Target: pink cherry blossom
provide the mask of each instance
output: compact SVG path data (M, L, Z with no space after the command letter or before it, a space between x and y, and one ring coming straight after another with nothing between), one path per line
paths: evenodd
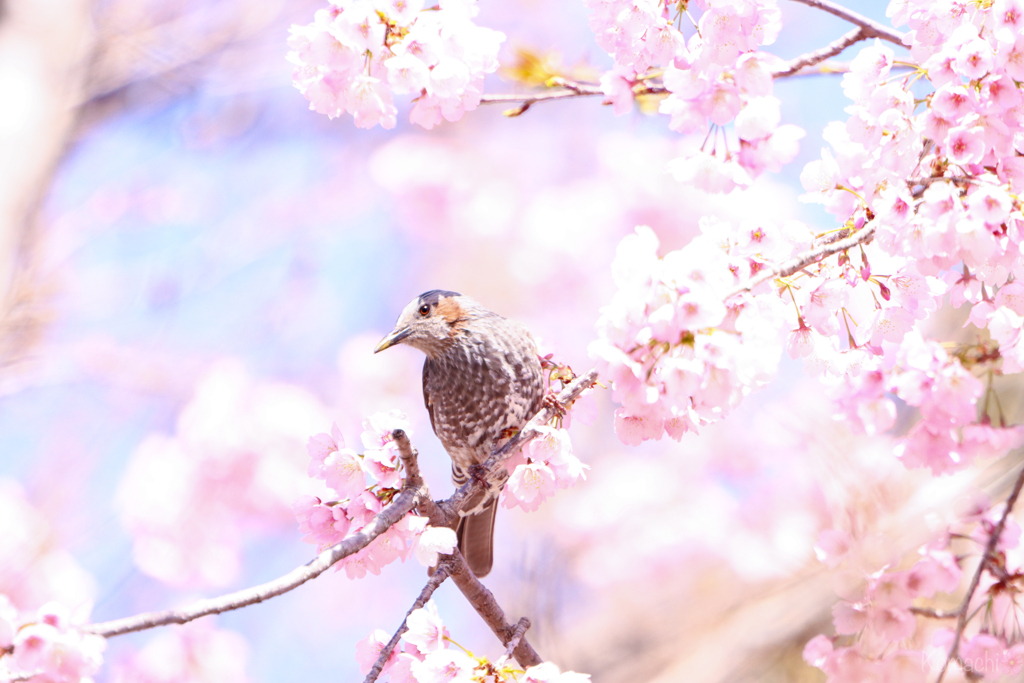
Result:
M475 679L477 664L475 660L463 651L455 649L441 649L430 652L422 661L411 661L411 670L417 681L421 683L471 683Z
M295 65L293 83L310 101L312 109L334 118L347 110L357 127L368 128L379 125L386 129L395 127L397 111L392 93L417 95L409 120L430 129L444 118L452 122L479 105L483 76L498 69L496 54L505 35L473 24L476 9L474 0L462 4L444 3L438 8L423 9L423 2L355 0L317 11L312 25L291 27L289 60ZM399 26L404 30L389 30L388 26Z
M376 629L364 639L356 642L356 660L359 665L361 674L367 674L376 662L390 638L389 634L381 629ZM381 670L381 675L386 675L391 667L397 661L399 653L394 649Z
M413 611L409 616L406 622L408 629L402 636L403 641L414 646L424 656L434 652L443 651L446 647L447 630L444 626L438 612L436 605L433 600L429 600L424 607Z
M432 567L437 565L439 554L448 554L452 553L457 544L456 534L452 529L445 527L435 527L427 526L419 536L414 547L414 552L418 561L425 566Z
M535 511L545 499L554 494L557 487L555 473L543 462L534 462L526 464L519 465L511 475L504 491L504 506L510 508L518 506L527 511Z

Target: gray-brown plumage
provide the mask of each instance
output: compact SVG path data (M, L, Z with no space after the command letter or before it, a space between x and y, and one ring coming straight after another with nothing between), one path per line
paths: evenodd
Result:
M540 409L545 391L542 371L535 343L527 330L520 325L487 310L471 298L450 291L432 290L416 298L403 310L394 329L375 349L375 353L399 343L407 344L423 351L427 356L423 369L423 393L433 429L451 458L453 482L459 487L469 479L471 466L484 462L494 447L519 428ZM491 570L493 559L493 534L497 500L493 492L470 500L465 509L475 512L462 518L457 529L460 550L476 576L483 577Z

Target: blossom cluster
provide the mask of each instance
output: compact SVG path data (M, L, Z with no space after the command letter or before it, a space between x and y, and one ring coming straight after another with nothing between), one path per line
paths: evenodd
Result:
M660 67L662 84L669 95L659 104L659 111L670 116L669 128L682 133L707 133L710 127L721 127L733 122L738 144L733 150L723 138L709 137L711 147L673 161L668 168L678 180L711 192L726 192L750 185L754 177L766 170L777 171L796 156L804 131L793 124L781 125L780 101L773 95L773 73L782 61L759 49L774 42L781 27L781 16L775 0L690 3L704 10L689 41L672 23L683 21L684 8L664 0L592 0L585 3L592 11L590 23L599 45L615 58L615 67L601 78L602 89L618 115L630 111L636 85L648 81L650 66Z
M292 507L306 542L314 544L321 550L340 542L369 523L398 492L401 486L401 462L391 434L396 429L409 430L407 417L397 411L376 414L365 421L361 438L365 451L360 454L346 447L336 424L330 434L323 433L312 436L307 447L310 457L309 476L323 480L338 498L325 503L320 497L304 496L295 501ZM410 513L360 551L336 563L335 570L344 568L349 578L362 578L367 572L378 575L384 566L398 559L405 561L411 552L424 566L436 566L439 554L451 553L457 542L452 529L428 527L426 518Z
M395 127L397 113L392 94L414 94L410 121L430 130L443 119L456 121L479 105L485 75L498 69L497 51L505 36L499 32L478 26L472 21L478 11L475 0L440 0L438 7L424 8L424 0L331 0L330 6L317 11L312 24L291 27L289 60L295 65L293 83L310 100L310 108L331 118L350 112L357 127L369 128L379 124L386 129Z
M825 672L828 681L867 680L922 680L928 671L941 671L952 649L956 630L930 618L937 613L919 604L941 593L952 593L963 583L963 555L950 548L950 539L959 538L978 549L985 548L1003 510L983 504L976 505L939 540L920 549L917 561L905 570L886 567L865 577L862 588L847 593L832 609L836 636L817 635L804 648L804 660ZM1023 616L1015 598L1024 573L1024 555L1020 546L1020 527L1009 519L996 545L999 563L987 565L967 613L985 612L979 625L970 626L960 638L955 661L970 679L992 679L1018 675L1024 667L1024 642L1020 642L1019 620ZM831 530L824 534L818 556L833 567L852 556L856 541L843 531Z
M431 599L425 606L411 612L406 621L407 629L401 637L402 650L394 649L384 664L381 675L388 676L391 683L440 683L487 680L497 683L586 683L591 676L574 672L562 672L553 662L545 662L522 671L512 666L507 657L502 657L493 663L484 657L477 657L461 647L449 648L448 644L452 641L434 603ZM390 637L385 631L378 629L356 645L356 658L364 674L368 673L381 654Z
M618 290L598 321L598 339L589 346L601 374L613 383L613 398L623 406L616 411L615 432L628 445L659 438L665 433L678 440L685 433L721 419L752 390L766 383L774 375L783 350L780 331L793 312L764 287L726 299L730 290L764 268L766 261L783 258L810 241L811 235L803 225L791 224L782 227L744 225L736 227L705 219L701 223L702 233L685 248L658 258L658 240L651 229L643 226L620 243L612 268Z
M527 511L533 511L558 489L572 487L581 478L585 479L588 466L584 464L573 454L569 436L566 430L543 426L538 428L539 435L525 445L521 451L510 458L505 464L510 476L503 491L503 505L508 508L519 507Z
M30 679L39 683L91 683L91 676L99 670L106 642L101 636L85 633L73 626L70 613L62 604L51 602L44 605L32 616L20 615L5 594L0 596L0 675L9 674L22 680Z

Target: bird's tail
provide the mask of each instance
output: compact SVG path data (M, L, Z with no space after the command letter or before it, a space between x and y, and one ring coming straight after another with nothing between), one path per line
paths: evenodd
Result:
M482 507L479 512L462 517L457 528L458 547L469 567L477 578L483 578L491 571L493 563L493 543L495 518L497 510L497 497L491 497ZM465 509L473 509L481 504L477 497L473 497Z

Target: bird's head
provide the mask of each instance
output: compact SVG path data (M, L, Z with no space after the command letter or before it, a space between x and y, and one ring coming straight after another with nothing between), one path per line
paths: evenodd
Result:
M394 329L375 347L374 354L397 344L407 344L421 350L429 356L434 357L440 354L453 343L461 325L469 320L473 311L478 305L470 299L455 292L439 290L432 290L421 295L408 304L400 315Z

